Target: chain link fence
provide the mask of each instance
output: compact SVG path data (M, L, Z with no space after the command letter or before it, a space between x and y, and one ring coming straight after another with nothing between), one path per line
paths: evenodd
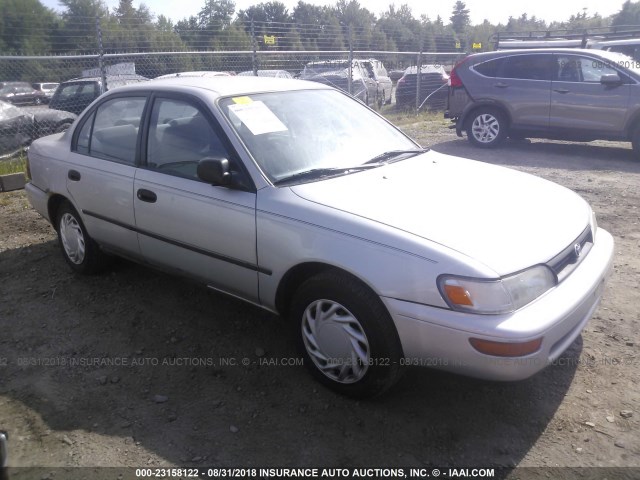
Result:
M96 22L95 50L91 53L47 55L0 55L0 156L9 155L27 145L35 138L65 130L82 110L103 92L121 85L173 74L210 75L238 75L283 76L323 82L344 90L375 108L397 108L418 110L423 109L443 109L446 101L448 72L461 56L460 52L433 52L373 50L356 49L371 44L363 40L363 32L349 29L347 35L331 33L322 28L291 30L290 26L283 27L251 23L251 34L237 39L215 44L204 42L202 30L194 31L193 45L200 48L189 50L183 47L163 51L141 48L138 40L136 51L114 52L117 47L127 50L124 39L117 38L123 31L101 31L100 23ZM323 50L303 48L318 45L344 48ZM171 47L168 41L157 45Z

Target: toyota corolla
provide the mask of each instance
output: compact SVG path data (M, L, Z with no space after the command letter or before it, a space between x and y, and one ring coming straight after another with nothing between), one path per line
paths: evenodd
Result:
M324 85L304 81L243 77L162 79L113 89L93 102L67 132L36 140L28 152L32 181L26 186L31 205L55 227L65 261L78 273L100 272L113 254L198 279L206 285L287 317L307 366L319 381L344 394L361 397L381 393L395 382L406 364L422 364L481 378L512 381L530 377L561 355L577 338L598 305L612 263L613 241L610 234L598 226L592 208L576 193L543 179L513 170L425 150L379 115L344 93Z

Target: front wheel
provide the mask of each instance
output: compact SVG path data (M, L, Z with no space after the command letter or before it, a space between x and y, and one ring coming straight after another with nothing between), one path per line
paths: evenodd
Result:
M470 114L466 122L466 130L468 139L473 145L484 148L492 148L500 144L506 137L508 133L508 128L506 119L504 115L496 109L487 107L478 109Z
M292 322L295 327L298 346L303 356L306 365L317 380L338 393L357 398L369 397L382 393L396 382L400 374L399 362L402 355L402 349L396 328L380 298L367 287L351 276L334 272L324 272L304 282L295 294L290 312Z
M70 203L65 201L58 210L56 227L57 229L59 242L63 256L68 265L75 271L80 273L87 274L95 273L103 269L107 262L107 258L98 245L88 234L79 215Z

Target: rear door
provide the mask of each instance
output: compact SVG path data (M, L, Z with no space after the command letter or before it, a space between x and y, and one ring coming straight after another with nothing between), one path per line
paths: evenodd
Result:
M74 204L81 215L89 234L98 242L126 255L139 256L138 240L135 231L135 223L133 201L133 185L136 169L137 149L140 131L139 127L147 99L146 95L137 94L132 96L112 97L102 103L89 115L84 117L74 135L67 173L67 189Z
M553 58L551 54L543 53L531 53L529 54L514 54L477 65L472 68L484 78L477 83L479 88L469 87L471 96L477 101L484 97L492 100L506 107L510 114L512 127L528 129L544 129L548 127L549 118L552 65Z
M630 89L628 77L605 61L597 58L573 54L555 54L554 59L554 78L552 83L551 94L550 127L576 133L592 133L597 137L609 135L615 136L622 133L627 120ZM618 85L605 85L599 82L604 74L617 74L624 82Z

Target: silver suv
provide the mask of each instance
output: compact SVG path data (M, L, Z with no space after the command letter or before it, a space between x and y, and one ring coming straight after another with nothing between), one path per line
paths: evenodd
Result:
M495 147L507 137L518 138L532 137L580 141L605 140L620 140L632 142L636 155L640 158L640 62L619 53L578 49L534 49L491 52L471 55L460 61L451 72L449 85L448 104L444 117L453 119L458 136L465 131L470 142L478 147Z

